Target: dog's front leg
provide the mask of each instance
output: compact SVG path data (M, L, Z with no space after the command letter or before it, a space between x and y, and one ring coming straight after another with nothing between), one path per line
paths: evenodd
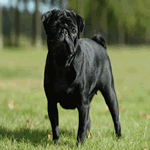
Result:
M82 105L78 106L79 120L78 132L77 137L77 146L79 142L80 143L82 144L84 142L87 131L89 127L88 127L90 123L89 120L90 119L89 116L89 104L80 104Z
M49 117L51 124L53 136L54 143L57 144L58 144L59 140L59 129L58 114L57 103L48 102L48 111Z

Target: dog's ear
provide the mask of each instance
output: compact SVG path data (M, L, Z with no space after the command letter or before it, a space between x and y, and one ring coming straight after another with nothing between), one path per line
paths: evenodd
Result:
M80 36L83 32L85 26L85 22L83 18L80 16L74 13L74 11L71 12L76 16L76 19L78 27L78 38L80 38Z
M47 12L42 15L41 19L43 23L45 31L47 32L47 26L53 13L57 10L55 9L51 11L49 11Z
M80 36L83 32L85 26L85 22L83 18L78 15L76 15L77 17L78 31L79 31L78 36L79 38Z

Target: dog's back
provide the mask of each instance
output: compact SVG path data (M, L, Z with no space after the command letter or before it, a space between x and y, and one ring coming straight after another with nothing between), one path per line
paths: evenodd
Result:
M102 46L106 49L106 43L101 33L99 32L93 36L92 39L92 40L96 42Z

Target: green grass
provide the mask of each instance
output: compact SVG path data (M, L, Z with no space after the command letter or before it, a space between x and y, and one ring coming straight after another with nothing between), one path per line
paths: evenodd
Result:
M32 49L19 51L19 50L11 50L6 49L4 52L0 53L0 149L5 150L35 150L44 150L48 149L53 150L66 150L77 149L86 150L84 149L93 150L143 150L150 149L150 64L150 47L109 47L108 52L111 60L113 71L116 91L120 109L120 119L122 127L122 139L115 139L113 123L110 114L107 110L104 100L100 93L94 97L90 111L92 124L91 125L91 131L92 137L86 139L85 144L77 148L75 147L78 124L78 115L77 110L66 110L61 108L58 103L59 111L60 133L60 146L55 146L51 138L47 138L50 133L51 135L51 128L47 113L47 102L42 85L43 83L43 74L47 50L40 51Z

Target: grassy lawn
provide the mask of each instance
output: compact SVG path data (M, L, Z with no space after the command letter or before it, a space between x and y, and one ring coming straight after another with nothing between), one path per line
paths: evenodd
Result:
M59 111L60 133L60 145L56 146L53 144L50 123L47 114L47 102L43 88L43 74L47 50L40 51L32 49L27 51L11 50L6 49L4 52L0 53L0 149L3 150L44 150L48 149L53 150L71 150L69 149L91 150L150 150L150 51L150 47L121 47L123 48L108 47L108 52L111 60L114 78L115 82L115 86L119 104L120 118L122 129L122 133L123 135L121 139L116 139L114 135L114 129L112 120L103 98L100 93L95 96L91 105L90 113L91 115L91 135L87 137L86 142L80 147L76 148L76 137L78 125L78 115L77 110L66 110L61 108L58 103Z

